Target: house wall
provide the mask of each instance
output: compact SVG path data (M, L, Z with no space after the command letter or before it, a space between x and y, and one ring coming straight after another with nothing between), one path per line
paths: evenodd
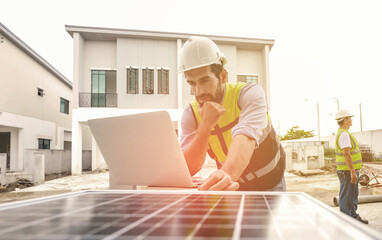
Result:
M84 63L83 64L83 69L81 69L82 75L82 79L80 79L79 92L91 93L91 70L97 70L95 69L106 70L116 70L116 42L98 41L84 41L84 46L83 44L84 49L83 56Z
M8 39L6 37L0 45L1 52L0 57L0 86L0 111L12 113L34 118L52 122L65 128L71 128L71 109L69 108L69 114L60 113L60 97L69 101L70 107L72 100L72 89L65 84L33 59L17 46ZM40 98L37 93L37 88L44 88L44 96Z
M264 62L263 56L261 51L239 50L237 52L237 73L240 74L257 74L258 76L258 84L264 88L265 84L264 65L263 60Z
M177 64L176 51L176 41L155 40L147 39L123 38L117 38L117 53L118 65L117 69L118 103L118 108L129 109L142 109L150 108L154 109L169 108L177 108L177 72L176 68ZM139 94L127 94L127 67L131 66L138 67L139 69ZM142 69L147 67L154 68L154 94L142 94L142 88L143 84L142 77ZM169 94L158 94L158 68L165 68L169 69Z
M50 149L59 150L64 149L64 141L71 141L72 95L72 90L70 85L64 77L60 78L60 74L41 57L19 39L4 26L0 24L0 36L4 38L0 45L0 132L10 132L10 171L18 171L13 174L22 174L28 164L33 167L32 161L26 153L26 151L38 149L38 138L50 139ZM69 114L60 113L61 97L69 101ZM38 88L43 89L44 96L38 96ZM70 158L65 160L70 163Z

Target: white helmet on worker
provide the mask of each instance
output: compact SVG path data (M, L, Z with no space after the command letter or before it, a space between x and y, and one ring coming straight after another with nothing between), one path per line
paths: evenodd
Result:
M341 121L347 117L354 117L354 115L351 115L349 111L347 110L341 110L337 112L336 115L335 120L340 121Z
M179 73L198 68L214 64L219 64L224 65L227 63L227 59L214 42L208 38L204 37L193 36L188 39L185 43L181 51L180 56L180 62Z

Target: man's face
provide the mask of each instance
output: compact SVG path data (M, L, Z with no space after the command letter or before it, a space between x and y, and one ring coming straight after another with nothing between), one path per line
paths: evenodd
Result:
M221 79L225 79L225 71L224 69L220 75L220 79L212 72L210 66L203 67L187 71L185 74L187 81L191 87L191 92L195 95L196 99L201 106L208 101L212 101L220 103L223 97L223 93L224 89L223 90L222 84L226 81Z
M352 126L352 117L347 117L348 125L351 126Z
M344 124L350 127L351 125L352 127L352 117L346 117L344 121Z

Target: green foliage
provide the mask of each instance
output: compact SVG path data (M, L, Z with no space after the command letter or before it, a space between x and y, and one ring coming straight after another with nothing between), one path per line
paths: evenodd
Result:
M281 136L281 140L290 140L294 139L309 138L314 136L313 131L314 130L309 131L299 130L299 126L294 126L283 136Z
M324 156L327 158L335 158L335 149L333 148L325 148L324 151Z

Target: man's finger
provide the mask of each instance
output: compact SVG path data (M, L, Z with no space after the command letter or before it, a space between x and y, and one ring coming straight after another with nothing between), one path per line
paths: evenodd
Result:
M232 182L231 184L224 189L222 190L227 191L234 191L238 190L240 186L238 182Z
M224 189L232 183L231 179L229 175L224 176L220 181L219 181L208 189L210 191L219 191Z
M202 107L198 102L197 105L198 103L198 108L197 109L200 116L202 115Z
M203 184L199 186L198 190L203 191L208 191L210 188L211 187L216 184L217 181L218 183L223 176L223 175L216 172L215 172L208 178L207 179Z

